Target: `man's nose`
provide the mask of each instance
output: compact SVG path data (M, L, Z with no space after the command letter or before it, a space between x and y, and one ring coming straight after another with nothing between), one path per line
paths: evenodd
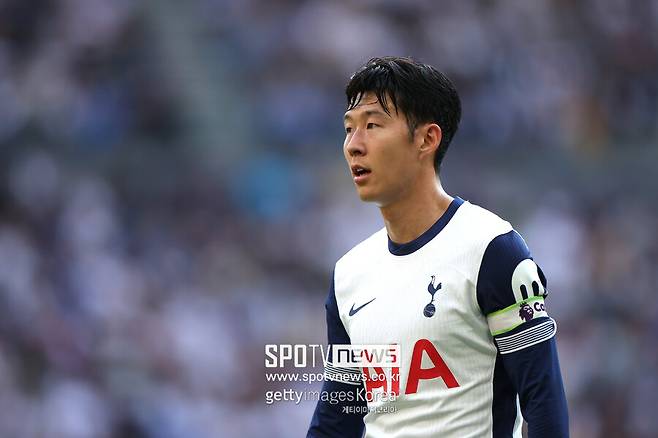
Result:
M346 150L349 156L358 156L365 155L366 151L365 144L365 139L362 130L357 128L352 135L347 143Z

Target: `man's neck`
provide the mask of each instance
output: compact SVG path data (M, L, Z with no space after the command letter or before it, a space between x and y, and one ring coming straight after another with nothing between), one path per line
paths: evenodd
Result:
M396 202L380 208L389 238L396 243L407 243L417 238L431 227L446 211L453 199L443 189L438 179L436 184L431 185L425 190L416 190L411 192L409 196Z

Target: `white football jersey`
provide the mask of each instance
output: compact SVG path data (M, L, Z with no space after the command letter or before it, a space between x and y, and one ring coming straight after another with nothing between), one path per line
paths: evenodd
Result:
M521 239L510 224L491 212L455 197L448 210L428 231L412 242L400 245L391 242L384 228L353 248L335 264L333 289L338 317L351 344L397 344L400 348L400 369L385 369L386 381L373 380L381 370L364 368L357 371L366 377L365 388L373 391L364 420L366 438L425 437L482 438L496 436L494 429L507 431L504 436L521 437L521 415L516 394L500 363L500 356L550 339L555 333L555 322L547 316L544 302L546 281ZM328 364L326 378L341 381L340 370ZM383 392L396 393L394 399L374 396ZM491 242L500 237L501 243L494 247ZM342 369L347 374L356 370Z

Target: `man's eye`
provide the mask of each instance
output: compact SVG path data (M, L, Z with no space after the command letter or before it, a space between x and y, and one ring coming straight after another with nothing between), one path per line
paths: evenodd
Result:
M376 126L378 126L374 123L371 122L367 124L367 129L371 129Z
M349 134L350 133L352 132L352 128L350 127L346 127L345 130L345 132Z

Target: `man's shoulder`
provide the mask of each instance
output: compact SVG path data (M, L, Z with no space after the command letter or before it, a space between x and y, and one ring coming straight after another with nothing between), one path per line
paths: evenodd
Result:
M469 235L476 240L482 240L484 244L499 235L508 232L512 229L512 225L506 220L489 210L478 205L467 201L461 207L457 212L457 220L453 222L457 232Z
M357 264L360 265L366 262L375 260L383 251L387 251L387 235L386 228L383 227L353 247L341 257L340 257L336 263L337 268L341 265L353 266Z

